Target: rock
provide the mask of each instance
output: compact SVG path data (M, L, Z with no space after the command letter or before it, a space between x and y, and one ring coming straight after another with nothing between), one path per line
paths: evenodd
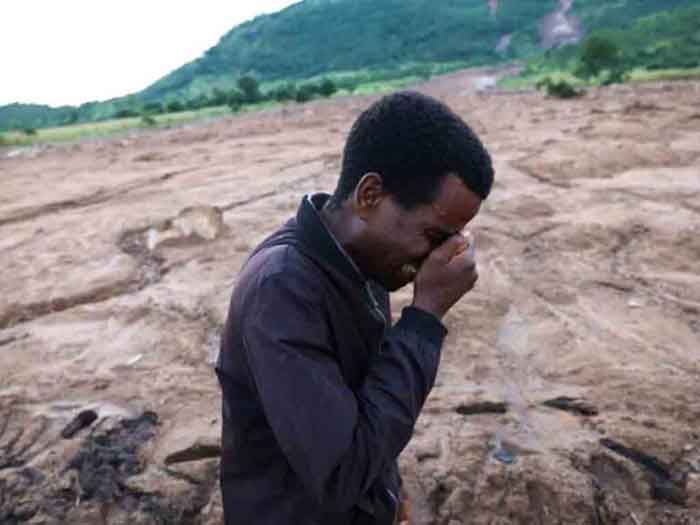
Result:
M98 417L97 413L93 410L85 410L77 414L73 419L61 432L61 437L65 439L70 439L81 430L91 425Z
M223 213L219 207L202 205L183 208L175 218L166 220L152 226L146 231L145 242L148 250L152 251L158 246L165 243L171 244L190 239L197 239L210 241L220 237L224 230Z
M172 453L165 457L164 464L169 465L198 460L215 458L221 456L221 447L218 442L210 439L199 438L191 445L185 448Z
M574 413L579 415L588 416L596 416L599 412L597 407L591 403L581 398L574 398L563 396L561 396L541 403L545 406Z
M481 401L483 402L476 402L468 404L461 404L455 408L455 412L462 415L488 414L505 414L507 410L506 404L503 402Z
M213 240L220 236L223 230L223 214L220 208L213 206L191 206L193 207L184 208L172 222L174 227L178 229L182 235L187 236L193 235L206 240Z

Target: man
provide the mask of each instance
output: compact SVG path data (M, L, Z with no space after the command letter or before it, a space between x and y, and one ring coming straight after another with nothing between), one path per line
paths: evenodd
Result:
M477 276L472 250L461 232L476 214L494 182L490 155L467 125L445 105L425 95L406 91L383 98L364 112L353 125L345 146L341 174L334 195L316 194L303 199L296 216L254 250L241 272L232 297L217 368L223 396L223 422L221 480L226 524L276 525L388 525L395 522L400 484L396 459L409 440L421 408L433 384L446 331L440 320L452 305L474 286ZM414 283L413 303L392 327L388 293L409 284Z

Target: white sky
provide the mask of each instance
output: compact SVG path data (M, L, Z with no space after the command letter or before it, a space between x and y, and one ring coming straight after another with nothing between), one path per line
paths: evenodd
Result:
M185 63L196 58L213 45L231 28L259 14L277 11L300 0L198 0L194 1L134 0L109 1L105 0L2 0L0 7L0 105L16 102L25 102L58 105L68 104L75 105L94 100L104 100L138 91Z

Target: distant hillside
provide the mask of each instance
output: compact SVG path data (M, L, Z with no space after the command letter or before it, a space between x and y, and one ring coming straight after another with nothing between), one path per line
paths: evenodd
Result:
M62 125L72 123L78 121L77 108L69 106L57 107L57 108L44 105L15 103L0 107L0 130L15 129L24 129L37 128L52 125Z
M612 42L619 50L620 55L619 60L621 70L630 71L636 68L650 71L662 69L666 70L673 69L687 70L693 68L700 68L700 4L696 6L654 13L637 19L625 26L595 30L590 35ZM572 46L555 50L530 60L524 71L525 76L557 70L572 72L578 67L579 49Z
M148 101L174 95L191 97L216 85L226 90L241 74L252 74L262 81L305 78L331 71L396 68L406 63L428 63L461 62L467 67L530 57L542 51L541 24L545 15L554 11L567 0L499 0L494 14L485 0L307 0L277 13L259 17L234 28L200 58L176 70L143 91L140 96ZM640 17L661 11L696 4L698 0L574 0L571 13L580 20L584 31L607 27L618 28L628 26ZM506 37L508 45L498 50Z
M452 0L439 2L422 0L307 0L275 14L260 17L234 28L200 58L173 72L141 93L146 99L159 98L174 92L195 94L203 84L226 86L241 74L253 74L262 80L302 79L330 71L395 68L407 62L429 63L459 61L471 65L492 63L505 59L526 56L537 50L538 24L541 18L557 5L553 0L515 0L502 2L497 14L493 17L485 0ZM518 37L503 55L495 50L502 35L516 33Z
M255 18L232 29L201 57L179 68L137 94L109 101L88 103L76 108L53 108L31 105L13 105L0 108L0 130L30 128L103 119L113 116L138 113L147 105L169 104L174 107L197 99L204 100L216 89L223 93L233 89L241 75L252 75L266 86L332 73L336 75L359 71L421 70L426 75L445 69L440 65L473 66L530 58L542 52L544 43L556 45L557 24L564 20L577 28L576 38L596 29L629 27L641 17L667 10L697 4L697 0L503 0L497 2L484 0L305 0L276 13ZM542 38L543 21L553 25L551 32L556 39ZM649 46L654 44L656 35L649 34Z

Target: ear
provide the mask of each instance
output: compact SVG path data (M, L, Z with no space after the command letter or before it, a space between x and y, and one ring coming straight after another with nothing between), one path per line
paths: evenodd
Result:
M353 206L354 210L361 218L366 219L379 205L386 195L383 186L382 176L374 172L369 172L362 177L355 189L353 197Z

